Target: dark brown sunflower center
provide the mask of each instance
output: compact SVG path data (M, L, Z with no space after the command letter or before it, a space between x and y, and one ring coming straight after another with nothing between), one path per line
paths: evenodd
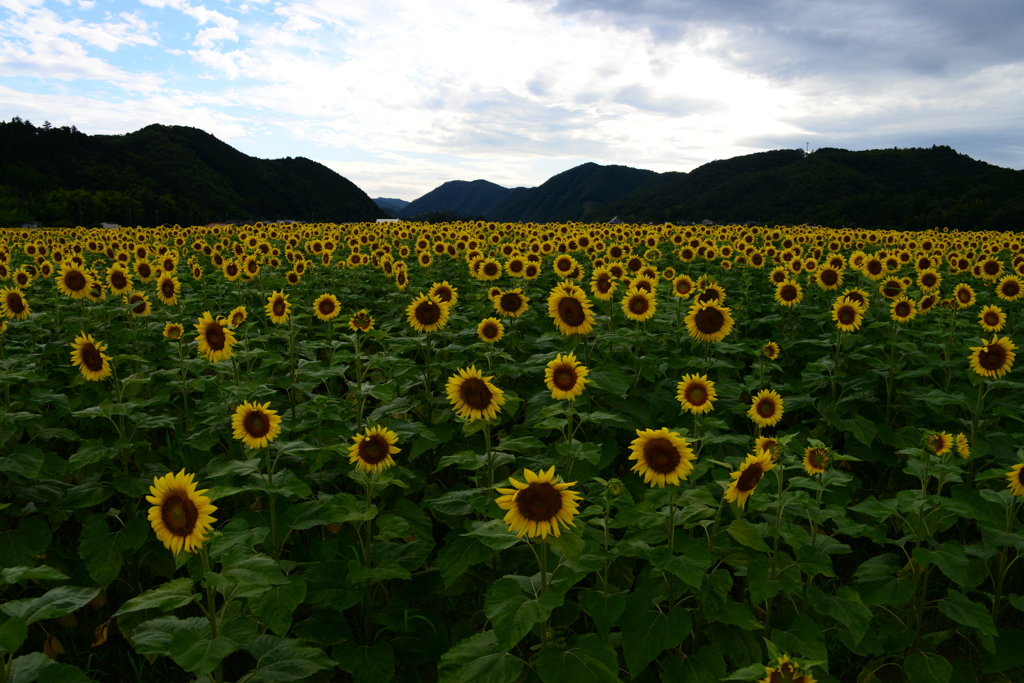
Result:
M265 436L269 433L271 427L271 423L268 415L258 410L248 412L243 421L243 426L246 432L250 437L257 438L261 438Z
M883 265L880 261L876 260L870 260L867 265L867 269L871 274L876 275L880 274L883 269Z
M999 273L1001 264L996 261L990 260L986 261L983 267L984 272L989 275L995 275Z
M704 334L709 335L717 333L724 327L725 319L722 313L716 308L711 307L702 309L695 314L694 320L697 330Z
M956 293L957 298L961 303L965 304L970 302L972 297L970 291L966 289L959 289Z
M161 291L164 297L168 299L173 298L176 294L175 288L173 280L168 279L161 282Z
M887 282L883 289L884 294L888 297L894 297L902 291L902 287L899 283Z
M285 302L282 298L278 298L273 301L272 309L274 316L279 317L283 316L286 311L286 307Z
M689 385L685 388L684 395L688 403L694 406L700 406L707 402L708 398L708 392L706 386L700 383L694 383Z
M680 296L684 296L688 295L691 289L691 285L685 281L681 281L675 285L675 290Z
M638 315L646 313L649 308L649 303L646 297L639 295L635 295L629 300L628 307L631 313Z
M1000 319L998 314L992 311L989 311L984 314L984 320L985 324L991 327L998 326Z
M586 315L581 302L575 298L569 297L564 297L557 303L557 309L559 317L568 327L578 327L584 324L586 319Z
M359 455L360 459L368 464L373 465L377 464L385 460L389 454L389 444L385 438L377 434L365 438L360 442L359 449Z
M510 312L517 312L522 305L522 298L518 293L510 292L502 295L500 299L500 305L503 311Z
M843 306L838 309L837 315L838 321L843 325L852 325L856 320L856 310L851 306Z
M606 294L611 290L612 284L612 280L606 276L601 276L603 277L599 277L595 284L597 291L602 294Z
M821 272L820 278L821 282L826 285L835 285L838 281L838 274L835 270L827 269Z
M144 263L140 263L137 269L140 276L144 278L148 278L152 274L152 270L149 265Z
M16 292L10 292L6 298L6 304L13 314L21 314L25 309L25 305L21 296Z
M223 329L219 323L213 322L205 329L204 336L207 344L213 351L219 351L223 349L226 342L226 338Z
M1001 284L1000 290L1003 295L1007 297L1016 297L1020 292L1020 287L1016 281L1009 280Z
M492 277L497 275L499 270L498 264L493 262L489 262L483 265L483 271L487 276Z
M161 505L161 517L165 527L172 535L180 537L187 537L195 530L199 514L197 507L184 491L173 491L168 493Z
M436 289L434 293L434 297L443 302L450 302L452 299L452 292L449 288L441 287Z
M770 418L775 415L777 408L776 402L771 397L759 400L755 409L758 415L765 419Z
M654 438L645 443L643 449L644 460L648 467L659 474L667 474L675 471L682 458L676 446L666 439L662 438Z
M562 509L562 494L549 482L533 482L517 493L515 500L517 510L524 518L535 522L552 520Z
M791 285L784 285L780 290L780 298L784 301L788 302L796 300L797 296L797 290L795 286Z
M482 327L481 332L484 337L488 339L492 339L497 337L499 332L497 325L492 323L488 323Z
M110 281L111 285L116 289L123 289L127 287L127 279L125 275L120 271L115 271L111 274Z
M936 285L937 279L934 275L929 273L922 276L921 282L923 286L927 288L931 288Z
M808 463L815 469L823 469L827 463L827 457L828 451L824 449L816 448L810 451L807 456Z
M492 398L492 393L482 379L473 377L464 380L459 389L459 393L461 398L466 405L472 409L481 411L485 410L490 406Z
M331 298L327 298L320 301L319 306L319 310L322 315L329 315L335 311L336 307L334 302Z
M898 317L904 318L910 315L911 311L910 303L906 301L896 303L895 312Z
M981 367L986 370L995 370L1002 369L1006 363L1007 357L1006 350L1000 345L993 344L980 351L978 357L978 362Z
M698 301L705 303L712 301L717 301L720 299L720 295L719 291L713 288L709 288L702 293L698 298Z
M760 463L755 462L744 469L737 481L737 490L740 492L749 492L754 490L764 474Z
M637 256L629 259L627 263L627 267L632 271L636 272L642 268L643 264L641 260Z
M104 366L102 355L95 345L87 342L80 350L80 355L83 365L89 370L93 372L100 372Z
M81 271L73 270L65 275L64 281L65 285L70 291L75 292L83 290L86 285L86 279Z
M417 306L415 310L415 317L418 323L425 327L433 325L437 323L441 316L441 310L439 305L431 301L424 301Z
M568 366L561 366L553 372L552 380L554 384L559 390L568 391L576 387L577 375L574 369Z

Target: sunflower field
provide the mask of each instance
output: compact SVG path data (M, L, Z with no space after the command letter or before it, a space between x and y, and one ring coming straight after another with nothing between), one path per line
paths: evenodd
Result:
M817 227L475 224L325 224L0 231L0 683L123 681L550 683L713 681L955 683L1024 681L1024 385L1013 370L1023 311L1024 250L1017 234L934 231L907 233Z

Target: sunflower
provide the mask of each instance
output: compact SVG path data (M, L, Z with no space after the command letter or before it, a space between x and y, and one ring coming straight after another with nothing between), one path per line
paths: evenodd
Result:
M657 302L653 293L644 289L634 286L629 287L625 295L622 300L621 307L623 312L628 319L638 322L645 322L653 317L656 310Z
M33 279L32 275L22 266L19 270L15 272L13 277L15 286L21 289L26 289L32 283Z
M892 320L901 323L905 323L916 317L917 313L915 302L904 295L901 295L892 302L890 309L890 316Z
M804 452L803 463L804 468L808 475L820 474L824 473L830 461L830 450L826 447L807 447Z
M755 452L760 454L767 453L773 461L777 460L782 455L782 446L780 441L776 437L758 436L755 440Z
M455 408L457 416L472 421L494 419L505 401L503 392L491 383L492 377L484 377L473 365L468 368L462 368L447 381L446 389L448 398Z
M17 320L23 320L29 317L31 313L31 308L18 289L4 289L0 291L0 309L5 317Z
M497 261L491 258L487 258L482 261L475 273L476 279L483 281L490 281L498 279L501 275L503 271L501 264Z
M367 313L366 309L362 309L354 314L349 318L349 327L355 332L367 332L373 329L374 323L374 318Z
M121 295L131 289L133 285L131 277L127 270L119 264L115 263L108 270L106 278L108 286L112 294Z
M775 666L771 667L766 667L765 672L766 676L757 683L818 683L810 674L802 672L800 665L796 662L790 660L788 655L782 655L777 661Z
M135 274L140 278L143 283L148 283L152 278L154 274L153 268L151 263L144 259L140 259L135 262L134 266Z
M637 430L637 438L630 443L631 453L628 459L637 461L631 469L644 477L644 482L663 489L666 484L679 485L693 470L693 461L696 457L691 448L688 441L676 432L671 432L666 428L656 429Z
M849 288L839 298L838 300L845 300L854 302L860 304L866 311L870 303L870 297L868 293L862 289L856 288Z
M918 274L917 283L920 288L925 292L930 292L940 287L942 280L941 275L932 268L928 268L923 270Z
M287 322L289 318L290 306L288 299L288 295L281 291L274 291L267 301L265 307L265 311L271 322L275 324L281 324Z
M207 310L194 326L197 331L198 350L199 354L205 356L209 362L218 362L234 356L232 348L236 340L231 329L212 317Z
M85 379L92 381L100 381L111 375L112 369L110 364L111 358L103 353L107 347L100 343L95 342L91 336L82 332L75 340L72 345L71 358L73 365L77 366Z
M694 289L694 284L691 278L685 274L679 274L673 281L673 292L676 297L683 298L689 298Z
M1002 330L1005 325L1007 317L1006 313L999 307L994 305L986 305L979 314L979 323L983 330L990 332L998 332Z
M501 293L493 299L493 304L495 309L498 314L504 317L519 318L528 308L529 297L525 296L520 288L518 288Z
M964 433L958 433L954 438L956 452L961 458L966 459L970 457L970 446L967 437Z
M154 477L154 484L150 488L151 495L145 499L154 506L149 509L148 518L157 537L177 557L182 549L189 553L201 548L215 520L211 515L217 509L204 494L207 490L196 490L193 473L186 475L183 468L177 475L169 473L163 477Z
M772 360L777 359L780 354L780 348L777 343L773 342L769 342L763 346L762 350L762 354L768 359Z
M362 434L356 434L353 438L354 443L349 447L349 462L360 470L368 474L375 474L391 467L396 464L392 456L400 452L399 448L395 445L398 441L398 434L383 426L377 426L368 429Z
M976 295L972 287L965 283L960 283L955 288L953 294L958 308L966 309L972 306L976 301Z
M8 328L8 326L6 320L0 319L0 335L5 334Z
M760 427L775 426L781 419L784 412L784 403L782 397L774 390L764 390L760 391L754 398L751 406L747 413L750 418Z
M66 263L62 264L60 273L57 278L57 284L60 292L65 295L73 299L81 299L86 297L93 283L93 279L90 273L82 268Z
M590 284L591 293L599 300L604 301L609 301L617 288L618 283L607 268L598 268L594 270Z
M265 447L281 433L281 418L275 410L269 408L270 403L260 404L255 402L251 403L247 401L237 407L232 417L233 438L241 441L248 447L253 449Z
M996 295L1001 299L1010 302L1015 301L1024 295L1024 287L1020 278L1014 275L1007 275L1000 280L996 287Z
M720 306L714 302L695 303L691 308L685 320L690 337L701 342L719 342L731 333L734 324L729 307Z
M588 368L579 363L573 353L563 355L559 353L555 359L549 362L545 369L545 384L552 393L552 399L573 401L580 396L589 380L586 378L589 372Z
M841 270L828 265L824 265L813 274L818 287L824 290L834 290L843 284L843 274Z
M591 310L591 304L581 290L570 292L562 287L554 287L548 299L548 314L554 321L556 326L563 335L588 334L593 330L594 317Z
M446 281L439 283L434 283L428 292L429 295L434 297L435 300L442 302L448 305L450 309L454 307L458 300L458 292L457 288L453 287Z
M518 537L526 536L533 538L540 536L543 540L549 535L560 537L561 527L575 526L572 520L578 512L579 493L570 489L576 482L556 483L553 465L549 470L536 473L528 469L524 470L525 483L509 476L509 481L514 488L497 488L500 495L495 501L500 508L508 511L504 518L510 532L515 532Z
M169 273L163 272L157 280L156 291L156 295L159 300L166 305L173 305L177 303L180 295L180 283L177 277Z
M502 288L498 286L493 286L488 289L487 298L493 303L503 292Z
M945 432L930 432L924 438L923 444L925 449L935 455L940 456L950 452L954 446L955 440L953 436Z
M839 329L845 332L851 332L857 330L863 322L864 308L855 302L843 299L834 303L832 309L832 317Z
M683 410L687 410L695 415L709 412L713 410L713 404L717 397L713 381L708 380L707 375L684 374L681 381L677 383L677 399L680 403Z
M776 285L775 300L781 305L787 307L792 307L799 303L802 299L802 287L796 281L788 279Z
M970 347L971 352L969 356L970 366L978 375L995 379L999 378L1012 370L1016 347L1008 336L1000 338L996 334L991 341L982 340L982 346L976 347Z
M776 466L769 453L763 452L759 454L748 454L745 460L737 471L731 473L730 476L733 480L725 491L725 501L732 503L736 503L740 508L744 508L748 499L752 494L765 473Z
M143 292L137 291L133 291L122 298L124 304L129 307L129 313L133 316L143 317L150 315L152 309L147 295Z
M247 320L247 308L243 305L238 306L229 313L227 317L227 324L232 327L237 327Z
M485 343L492 344L502 340L504 333L504 327L501 321L495 318L486 318L480 322L477 328L477 333L480 339Z
M163 336L170 340L181 340L184 333L184 327L179 323L167 322L163 330Z
M1006 478L1008 482L1007 488L1011 490L1011 495L1024 498L1024 462L1013 466L1006 474Z
M449 315L449 309L448 305L435 299L430 295L421 293L406 309L408 323L418 332L427 333L441 329L446 326Z
M329 293L325 293L318 297L314 302L314 312L317 318L323 321L330 321L337 317L340 313L340 305L335 295Z

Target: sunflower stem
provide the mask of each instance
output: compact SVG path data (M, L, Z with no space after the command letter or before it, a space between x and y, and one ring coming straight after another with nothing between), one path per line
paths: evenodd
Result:
M489 420L486 420L483 427L485 442L488 479L488 489L494 489L494 459L491 442L491 425Z
M289 347L291 367L291 383L289 387L289 395L291 404L292 420L294 424L296 417L296 405L295 389L297 366L295 347L295 329L294 322L295 314L289 315Z
M674 555L675 517L675 487L670 485L668 493L669 504L668 529L668 549L670 562ZM666 577L668 586L669 596L669 603L670 609L674 604L674 574L668 572Z
M978 398L973 417L971 428L971 435L969 444L973 446L976 442L976 436L981 420L981 416L985 397L990 388L990 382L983 382L978 388Z
M361 339L358 331L354 335L356 376L356 387L357 421L356 432L360 431L362 428L364 403L364 399L362 390L363 378L361 362Z
M205 545L199 549L199 553L203 567L207 606L206 611L210 625L211 633L211 641L215 641L219 636L219 625L216 614L215 603L215 590L207 577L211 572L208 554L208 545ZM223 682L223 675L222 664L219 662L214 672L214 681L217 683Z
M184 354L184 341L182 335L178 340L179 359L182 388L183 406L183 415L185 435L188 436L190 432L189 425L189 420L187 398L187 379Z
M275 560L279 558L280 553L277 541L276 500L276 495L272 493L268 493L268 499L270 511L271 527L271 543L273 550ZM267 480L268 488L273 488L273 466L270 455L270 447L264 448L265 461L267 469Z

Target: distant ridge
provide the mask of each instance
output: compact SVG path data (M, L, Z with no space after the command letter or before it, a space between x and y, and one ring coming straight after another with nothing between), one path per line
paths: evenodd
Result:
M104 220L126 225L201 224L217 221L295 220L344 222L373 220L386 215L359 187L322 164L302 157L268 160L250 157L202 130L180 126L151 125L135 132L120 136L86 135L73 128L38 127L17 118L0 126L0 226L35 220L49 226L97 225Z
M509 189L485 180L464 181L454 180L445 183L406 205L400 212L400 217L410 217L430 212L454 212L467 217L474 217L485 214L498 202L509 194Z
M410 203L405 200L394 198L388 198L378 197L373 199L374 203L383 210L396 217L402 209Z

